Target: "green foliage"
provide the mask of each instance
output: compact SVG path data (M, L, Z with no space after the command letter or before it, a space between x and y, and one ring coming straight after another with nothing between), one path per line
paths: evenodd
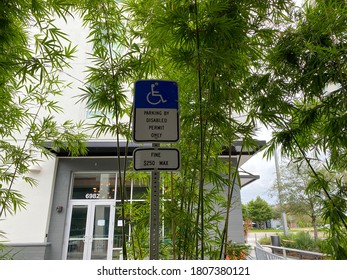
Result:
M12 250L7 248L5 244L1 243L0 244L0 260L13 260L15 254L12 253Z
M250 219L251 219L248 209L247 205L243 204L242 205L242 212L243 220Z
M272 213L272 209L268 203L264 200L257 196L256 200L252 200L247 204L247 208L249 215L249 217L255 222L264 222L271 219L273 215Z
M173 224L171 243L175 258L184 259L205 258L204 253L213 258L226 233L217 226L231 206L231 199L223 200L221 194L226 187L230 195L239 178L237 168L232 167L231 145L242 138L244 151L258 148L253 138L258 121L275 131L266 152L269 157L280 144L283 154L299 162L306 161L312 177L306 189L306 195L315 198L322 207L322 217L331 227L326 244L334 258L345 258L347 250L345 239L347 229L345 175L347 159L346 118L346 23L347 9L344 1L333 0L329 1L317 0L313 5L307 4L303 10L293 9L290 1L212 0L194 1L127 0L118 5L118 1L102 0L74 1L8 0L0 2L0 151L1 215L14 212L25 206L24 199L11 188L20 178L30 185L36 184L27 174L30 165L38 164L37 155L50 156L42 147L44 141L51 140L55 149L68 149L71 155L86 152L82 125L69 122L58 124L51 115L62 111L54 100L67 86L59 78L59 71L66 67L75 54L76 46L71 45L66 34L56 27L53 17L65 19L72 11L80 13L85 25L90 28L89 41L94 47L90 56L92 62L81 97L95 113L93 128L96 136L105 134L131 141L132 101L124 88L131 88L135 80L149 78L175 80L179 83L180 99L181 139L177 146L182 152L180 173L165 178L163 185L172 201L164 217ZM312 161L320 161L325 154L325 171L316 168ZM223 150L230 152L228 160L222 160L218 157ZM146 255L137 248L133 252L134 259ZM255 220L265 220L265 213L257 213ZM17 135L26 131L26 138L19 142ZM139 237L144 238L145 233L133 226ZM217 238L210 238L213 231ZM245 120L239 115L248 115ZM121 214L125 218L124 207Z
M227 256L232 260L245 260L251 249L252 248L248 245L241 243L237 243L230 241L227 244Z
M318 0L313 3L307 2L303 10L297 12L294 18L296 24L287 26L276 40L276 44L268 54L264 67L264 74L253 81L252 92L255 96L250 116L257 116L261 122L274 130L274 136L268 145L267 155L270 156L279 145L283 154L299 162L306 162L312 174L312 181L308 191L312 197L316 196L322 206L323 215L326 224L331 222L331 235L338 241L344 239L347 228L346 217L346 204L345 179L339 179L340 175L331 180L332 174L343 173L346 169L347 142L346 135L346 73L345 69L346 61L346 21L347 7L343 1L330 1ZM346 243L342 242L336 246L330 241L333 257L339 258L347 253ZM322 173L315 167L314 162L323 160L326 172Z
M17 210L24 209L27 203L25 201L23 195L22 195L17 191L7 188L8 189L3 188L2 183L0 186L0 201L1 205L0 206L2 210L2 214L5 216L8 214L15 214Z
M322 201L321 196L324 195L320 188L316 188L315 191L310 191L315 183L315 180L312 172L307 163L303 162L300 163L291 162L281 167L281 183L275 182L271 190L272 193L279 198L280 205L279 206L279 210L284 211L288 214L304 217L307 216L311 219L311 225L314 229L316 239L318 237L317 220L321 217ZM315 169L318 170L323 166L319 164L315 164Z
M281 245L285 247L298 249L301 250L311 251L316 252L322 252L322 240L320 239L315 240L310 234L309 232L299 231L299 232L285 236L283 234L281 237Z
M97 136L108 133L118 138L131 139L130 126L132 115L131 103L124 91L124 87L131 87L135 80L152 78L178 81L179 86L181 139L177 145L181 152L181 171L173 176L169 175L164 184L172 202L166 207L165 218L172 226L172 247L174 259L195 259L216 256L225 234L218 225L225 216L225 212L230 210L232 190L239 181L238 170L231 166L232 157L222 161L219 156L223 150L231 150L233 143L242 138L245 152L259 147L253 139L256 121L253 117L245 121L237 116L247 113L248 99L254 98L245 90L250 82L248 78L261 66L261 60L269 47L277 30L268 26L269 21L278 22L288 16L289 1L192 1L127 0L118 5L114 1L102 0L81 1L79 8L85 24L91 29L89 38L94 47L90 57L93 64L89 69L87 83L81 100L87 100L90 108L100 113L96 114L93 128ZM226 201L221 194L226 186L230 195Z
M345 237L346 235L346 230L342 229L338 229L338 231L337 232L334 228L333 230L330 230L329 235L327 239L323 241L322 248L322 249L326 254L330 255L334 258L332 259L342 260L346 260L347 258L346 250L347 246Z
M84 25L88 26L90 31L88 38L93 47L93 51L90 55L90 59L93 64L88 69L88 74L85 87L81 88L84 93L81 97L81 101L86 100L90 110L97 112L94 117L95 123L90 127L94 130L96 138L102 135L109 135L116 138L117 144L117 151L119 168L118 173L121 178L126 178L126 170L121 170L120 139L125 139L129 141L131 137L131 129L132 109L131 100L128 100L129 93L124 89L134 82L134 78L139 77L139 70L137 66L138 60L136 52L138 48L134 41L126 29L126 18L121 6L115 1L102 0L98 1L82 1L77 7L83 19ZM121 198L122 196L121 216L123 221L122 232L122 238L123 242L122 246L124 259L128 259L125 231L125 212L126 212L124 200L125 186L124 181L120 178ZM144 258L143 251L137 252L135 246L135 242L131 247L133 248L132 256L135 258ZM143 235L146 229L134 226L133 231L138 236ZM125 158L126 164L127 167L127 158Z
M267 236L263 237L258 240L259 244L266 245L271 245L271 238Z
M147 194L145 203L125 203L125 214L127 222L131 224L131 236L130 234L131 241L127 245L128 253L127 257L131 259L145 259L149 254L149 222L149 211L150 207L149 202L149 197Z
M52 149L66 149L72 156L86 152L85 142L86 138L81 124L74 124L70 121L60 124L54 119L53 114L62 112L55 99L67 86L59 77L60 71L69 66L69 62L73 57L77 47L71 45L66 34L56 27L54 18L59 17L64 19L69 12L71 3L64 1L44 1L40 0L30 1L26 0L10 1L5 0L0 3L0 137L0 216L8 214L15 214L16 211L25 207L25 199L18 191L13 189L14 185L22 184L36 186L35 180L28 176L30 166L39 164L39 159L43 156L50 156L50 152L42 147L45 142L52 141Z
M4 232L0 230L0 260L12 260L15 254L11 251L13 251L13 249L7 247L6 242L6 237Z
M316 239L308 232L302 231L300 231L296 233L291 233L287 235L279 234L280 238L281 246L289 248L294 248L294 249L310 251L315 252L323 252L324 244L325 241L322 239ZM269 237L264 237L259 240L260 245L261 244L266 245L271 245L271 238Z

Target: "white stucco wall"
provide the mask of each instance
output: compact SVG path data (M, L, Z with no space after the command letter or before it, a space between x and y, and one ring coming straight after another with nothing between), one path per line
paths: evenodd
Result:
M30 173L30 176L37 180L40 183L35 187L31 187L23 181L18 181L12 189L17 190L24 196L24 200L28 202L26 209L19 211L14 215L9 215L5 217L3 221L0 221L1 229L5 234L9 243L41 243L45 242L45 237L47 230L47 221L50 213L52 193L53 193L53 182L55 166L55 160L51 159L41 164L41 169Z
M16 182L13 189L17 190L24 196L24 200L28 202L26 209L19 211L14 215L6 215L0 223L0 230L4 232L8 242L13 244L42 243L46 241L46 234L48 230L49 220L54 182L55 165L56 161L54 157L50 159L42 159L39 170L34 170L27 175L37 180L38 184L36 187L31 187L24 182L20 181ZM87 53L91 51L91 45L87 43L87 34L88 30L82 27L82 20L77 17L74 18L69 16L67 22L60 20L55 24L68 33L73 45L78 45L78 51L75 55L75 59L71 62L71 68L63 71L59 77L68 83L71 83L70 87L66 88L61 95L49 98L59 102L58 105L64 110L63 113L54 113L55 120L62 123L69 119L76 122L85 120L86 112L85 103L77 103L78 98L83 92L78 88L83 86L82 81L86 75L85 71L88 64ZM16 145L22 146L25 140L27 130L23 129L23 135L16 135ZM40 112L39 118L48 114L44 112Z

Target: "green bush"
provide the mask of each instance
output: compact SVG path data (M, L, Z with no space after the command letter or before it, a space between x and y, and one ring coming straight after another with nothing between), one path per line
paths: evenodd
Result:
M258 242L262 245L271 245L271 241L270 237L266 237L268 236L264 237L263 237L258 240Z
M227 244L227 258L231 260L245 260L247 257L251 248L250 246L243 243L238 243L230 241Z
M300 231L300 232L293 234L285 235L287 236L281 235L280 237L281 241L281 245L285 247L298 249L301 250L320 252L321 250L322 240L314 240L314 239L308 232Z

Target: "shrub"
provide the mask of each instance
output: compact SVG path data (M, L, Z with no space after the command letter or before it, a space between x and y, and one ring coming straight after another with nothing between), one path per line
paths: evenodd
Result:
M290 248L293 248L301 250L312 251L320 252L321 250L322 241L320 240L314 240L314 238L307 232L299 231L301 232L299 232L295 234L291 234L286 236L282 235L281 238L281 242L282 246Z
M245 260L251 248L250 246L242 243L237 243L230 241L227 244L227 259L236 260Z
M265 237L260 238L258 241L261 245L271 245L271 241L270 237L265 236Z

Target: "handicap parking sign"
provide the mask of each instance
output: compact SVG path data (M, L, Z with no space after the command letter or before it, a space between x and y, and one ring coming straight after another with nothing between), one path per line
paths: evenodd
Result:
M177 142L179 139L179 117L178 113L179 109L178 94L178 86L176 82L163 80L140 80L135 83L134 108L133 137L135 142Z

